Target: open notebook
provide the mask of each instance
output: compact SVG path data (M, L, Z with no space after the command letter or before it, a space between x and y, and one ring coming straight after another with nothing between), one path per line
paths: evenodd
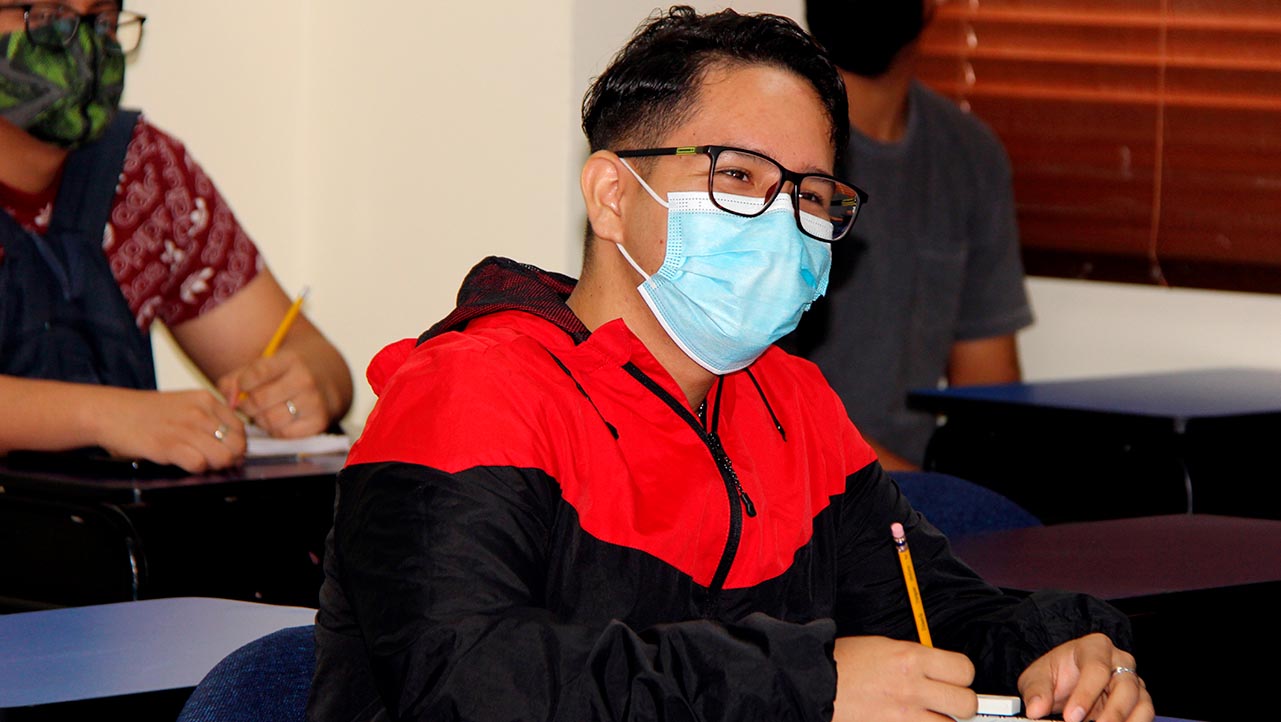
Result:
M352 442L348 436L341 434L322 434L292 439L270 437L262 430L257 427L249 426L246 431L247 441L246 460L260 459L295 458L326 454L344 454L348 452Z

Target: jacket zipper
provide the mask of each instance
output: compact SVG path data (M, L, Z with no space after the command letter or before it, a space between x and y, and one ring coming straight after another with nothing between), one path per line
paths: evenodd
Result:
M695 431L707 447L716 464L726 488L730 513L729 531L723 552L708 590L715 595L722 589L736 555L741 538L744 510L749 517L755 517L757 512L749 497L743 489L731 462L717 435L708 432L694 415L680 402L633 364L629 362L623 368L639 382L662 400Z
M708 432L707 437L712 453L723 473L723 476L728 475L728 479L732 481L731 503L735 492L741 501L743 510L749 518L756 516L756 509L748 494L743 488L730 459L722 444L718 435L714 432Z

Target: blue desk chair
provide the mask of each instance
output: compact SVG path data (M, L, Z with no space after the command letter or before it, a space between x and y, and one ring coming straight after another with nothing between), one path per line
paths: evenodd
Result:
M934 472L891 472L892 477L916 510L920 511L933 524L951 538L986 532L1042 525L1038 518L1008 498L990 489L951 475Z
M305 709L315 663L314 624L282 629L248 643L231 653L215 666L199 683L183 708L176 722L305 722Z

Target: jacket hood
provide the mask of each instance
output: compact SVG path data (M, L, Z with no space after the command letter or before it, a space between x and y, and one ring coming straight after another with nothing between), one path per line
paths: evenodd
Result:
M461 330L471 321L479 317L503 311L515 310L530 313L551 323L570 335L576 344L585 340L591 333L565 303L576 284L576 279L505 258L490 256L479 262L466 276L457 296L457 306L446 318L433 325L418 338L417 343L421 344L443 333Z
M480 317L506 311L522 311L546 320L569 335L576 345L587 339L591 333L565 303L576 284L576 279L506 258L491 256L485 258L472 268L464 279L457 296L456 307L448 316L433 325L416 339L405 339L389 345L376 354L367 368L366 377L376 395L380 396L387 380L405 363L416 346L447 332L463 330L470 322Z

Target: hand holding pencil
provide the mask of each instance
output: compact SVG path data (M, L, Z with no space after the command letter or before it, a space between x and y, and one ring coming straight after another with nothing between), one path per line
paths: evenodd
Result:
M293 302L262 352L261 358L269 358L274 356L301 310L301 306L308 292L309 288L305 287L294 302ZM247 393L242 390L236 396L236 400L233 406L247 399Z
M295 327L309 289L304 288L286 310L256 360L220 379L219 386L230 406L250 419L252 423L276 437L300 437L322 432L329 424L328 406L312 371L300 351L285 344Z

